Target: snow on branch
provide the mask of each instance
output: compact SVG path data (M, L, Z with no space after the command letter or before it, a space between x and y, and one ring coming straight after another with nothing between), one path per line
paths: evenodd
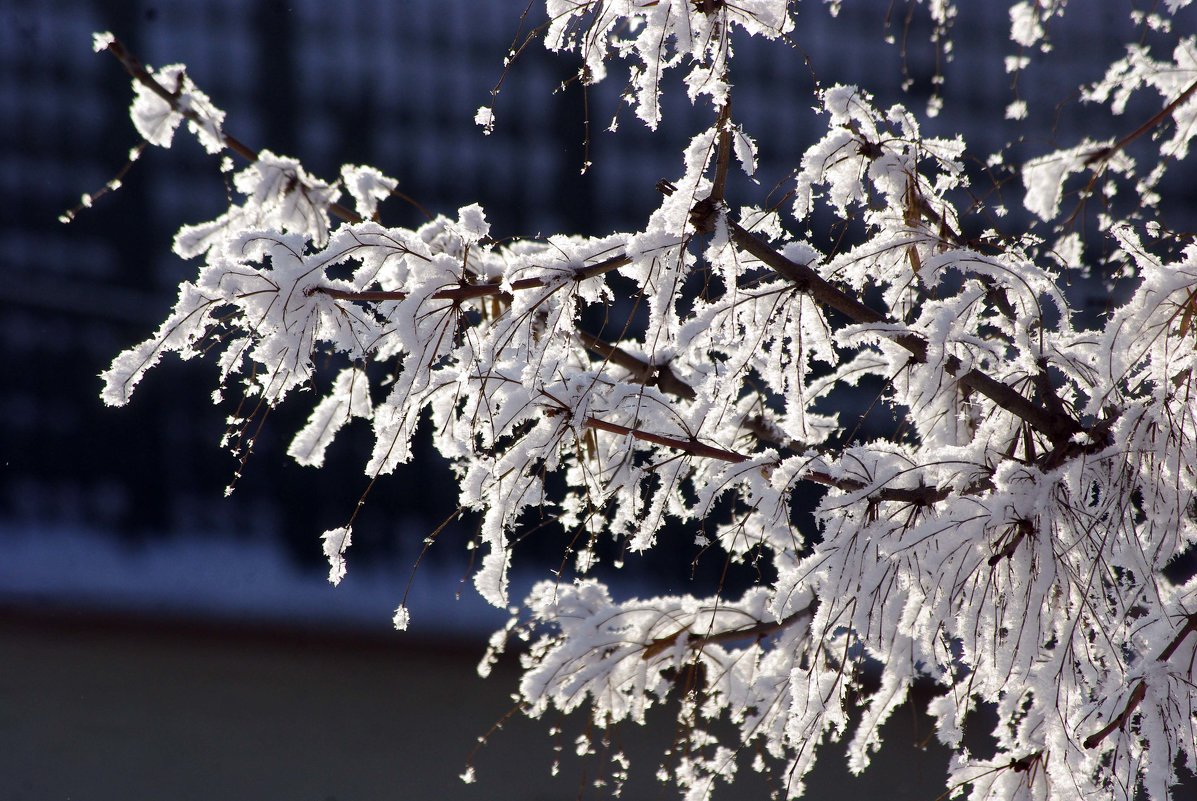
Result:
M607 76L606 62L609 57L636 60L630 68L631 91L628 99L640 119L655 130L661 119L660 97L666 71L684 65L690 66L685 81L691 102L706 95L717 109L725 104L730 86L726 69L731 56L731 35L733 28L771 40L786 34L793 25L785 0L744 0L735 3L722 0L660 0L646 3L635 0L602 1L548 0L547 7L550 22L546 35L546 45L550 50L580 53L584 62L580 76L585 83L598 83Z
M922 679L938 688L929 706L939 740L954 750L947 786L975 801L1082 797L1166 799L1180 763L1197 764L1194 621L1197 579L1172 580L1164 570L1197 546L1197 253L1191 238L1160 236L1157 168L1141 175L1130 145L1170 124L1159 158L1187 159L1193 108L1192 39L1182 38L1167 61L1135 45L1087 95L1121 110L1130 94L1149 86L1163 98L1161 110L1129 135L1095 138L1033 159L1021 169L1028 210L1054 222L1072 174L1094 171L1136 180L1153 201L1100 223L1109 263L1063 259L1037 228L1005 237L985 226L964 140L923 135L918 117L899 104L882 109L863 87L826 86L814 98L826 124L791 172L787 207L755 208L728 175L756 170L756 144L731 111L732 30L767 40L786 36L795 24L784 1L548 2L547 46L580 55L582 81L602 81L609 57L631 61L630 103L656 128L665 72L683 67L688 95L712 100L711 124L685 141L676 171L658 184L660 204L637 231L521 239L492 235L484 210L473 204L410 227L383 224L380 211L398 183L374 168L346 164L337 181L322 182L294 158L252 149L225 133L225 118L179 65L151 71L108 34L96 39L134 78L133 124L148 143L169 147L181 123L211 151L230 150L248 162L232 179L238 195L218 219L181 229L174 250L198 264L157 332L118 356L104 376L103 401L120 406L163 355L215 358L220 396L234 391L262 411L286 402L311 410L288 455L318 469L332 440L349 425L369 426L374 441L362 468L373 481L410 461L421 420L457 478L460 509L478 516L477 592L513 617L493 641L483 672L509 640L522 642L520 705L531 716L584 709L598 727L641 721L669 695L688 743L672 766L683 796L702 800L752 752L786 797L797 797L824 744L847 739L849 769L866 770L888 719ZM688 533L702 550L757 567L758 584L730 599L721 587L659 597L625 599L590 574L604 551L648 552L666 529ZM531 516L563 533L568 564L512 606L510 569ZM1136 287L1126 303L1099 317L1076 314L1068 288L1111 263ZM1065 4L1013 4L1015 43L1041 47ZM353 514L322 539L333 582L345 579ZM973 754L962 745L982 706L996 713L990 754ZM857 401L865 390L893 423L862 429ZM831 240L806 230L828 214L840 232ZM933 3L933 19L946 32L955 6Z

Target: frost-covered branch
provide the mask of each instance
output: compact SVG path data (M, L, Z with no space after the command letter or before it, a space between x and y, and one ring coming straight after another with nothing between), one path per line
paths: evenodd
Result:
M532 289L542 289L558 282L558 278L533 277L509 282L493 281L473 284L464 283L460 286L439 290L431 295L432 300L448 300L458 302L488 297L495 297L510 302L513 292ZM355 291L325 286L310 286L304 290L305 294L322 294L338 300L373 302L406 300L407 295L404 291L368 290ZM595 264L573 269L569 278L575 281L582 281L602 275L630 263L626 256L620 255L605 259Z
M781 620L766 620L738 628L703 634L684 629L680 629L672 634L657 638L649 642L642 655L642 659L648 660L673 647L684 637L686 647L692 650L698 650L710 645L747 640L759 640L812 617L818 604L813 600L807 607L795 611Z
M795 263L771 248L737 223L728 225L732 241L792 282L797 290L809 294L818 303L842 314L855 324L870 325L887 322L882 314L870 308L858 299L834 286L805 265ZM963 371L960 359L951 355L944 364L944 370L964 385L978 391L1056 441L1064 440L1081 431L1081 426L1060 410L1046 410L1004 384L975 369ZM910 352L915 361L926 361L928 344L922 337L909 334L895 334L894 341Z
M713 123L688 138L675 173L657 183L659 205L637 230L598 236L563 234L524 240L492 235L484 210L472 204L412 228L382 225L377 209L398 183L374 168L346 165L335 183L312 178L297 159L248 149L223 134L224 116L178 66L145 69L111 37L97 37L134 78L133 122L148 143L167 147L181 122L213 153L232 148L251 162L232 177L237 196L220 218L179 230L174 251L197 265L158 331L118 356L104 376L103 400L120 406L163 355L217 360L219 393L245 394L255 410L306 403L311 413L287 453L314 468L347 424L370 427L374 443L363 463L371 482L410 461L422 420L458 480L460 509L478 515L481 558L473 582L487 602L515 610L484 665L511 640L522 641L520 703L528 715L585 708L595 726L644 721L649 709L673 694L687 747L675 751L674 779L688 800L706 799L750 751L786 797L797 797L824 744L846 738L850 770L867 768L885 722L923 679L938 688L928 706L939 740L953 750L946 784L976 801L1095 797L1167 799L1181 761L1197 764L1195 661L1173 659L1196 628L1197 580L1166 572L1197 544L1197 244L1160 235L1161 165L1142 172L1129 153L1157 146L1160 164L1183 161L1197 127L1193 39L1181 37L1167 60L1136 44L1083 94L1117 112L1144 86L1159 93L1163 110L1128 138L1079 142L1023 165L1024 206L1044 221L1017 235L998 235L982 215L963 139L925 136L917 114L899 104L881 108L864 87L827 85L814 98L825 124L791 173L787 206L753 207L733 175L757 171L756 142L732 112L732 48L791 35L796 21L784 1L547 2L546 45L580 57L579 81L602 82L612 59L629 65L627 102L650 128L662 120L660 93L676 69L692 102L710 105ZM695 552L754 567L759 583L733 598L723 585L664 597L626 598L589 575L610 548L630 557L654 549L665 530L693 537ZM1143 203L1120 219L1110 203L1091 242L1053 228L1066 183L1097 152L1105 179L1133 180ZM560 530L567 564L513 605L509 573L530 516ZM1135 288L1102 318L1075 312L1069 289L1111 270ZM1019 48L1035 47L1065 4L1012 4L1012 34ZM331 581L346 577L352 525L323 534ZM989 753L971 753L963 743L992 711ZM834 246L808 230L825 214L836 221ZM937 35L949 31L954 6L934 4ZM862 421L862 387L882 413Z
M1153 131L1185 104L1197 91L1197 80L1188 86L1184 91L1141 125L1109 146L1101 148L1088 155L1085 159L1086 166L1091 166L1103 162L1107 162L1116 154L1126 149L1129 145L1142 136Z
M1139 680L1133 688L1123 709L1104 727L1085 739L1084 746L1088 749L1096 748L1104 739L1114 732L1125 727L1147 695L1147 681ZM1160 663L1167 662L1188 636L1197 631L1197 612L1188 616L1185 624L1154 661Z
M223 130L224 113L216 110L205 95L199 92L181 67L168 67L155 73L147 69L114 35L96 38L95 50L107 52L115 57L138 86L144 87L160 101L157 108L143 92L133 107L134 120L139 122L139 129L151 144L168 146L178 122L171 119L174 115L187 120L210 153L226 148L251 163L259 161L260 153ZM327 211L345 222L360 223L363 219L352 210L334 201L327 204ZM174 82L175 87L169 90L159 78ZM301 183L295 188L299 191L307 190ZM165 106L170 112L166 114L159 106Z

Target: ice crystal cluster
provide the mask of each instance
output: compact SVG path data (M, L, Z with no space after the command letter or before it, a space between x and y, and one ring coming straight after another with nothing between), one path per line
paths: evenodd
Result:
M182 122L205 146L249 159L232 180L240 196L218 220L180 230L175 250L198 265L159 330L118 357L104 376L103 400L120 406L163 354L217 359L221 390L312 409L289 454L314 468L345 424L373 427L367 475L386 475L411 458L415 428L425 425L459 481L461 507L479 514L482 556L473 581L485 600L514 612L483 667L510 641L522 642L520 700L529 715L582 708L600 726L637 721L669 697L689 741L670 769L685 799L705 799L740 770L768 771L781 797L797 797L825 742L847 740L851 770L867 768L885 722L921 679L936 687L929 707L939 740L953 750L945 787L973 800L1169 797L1179 767L1197 768L1197 580L1166 578L1167 565L1197 541L1197 243L1160 226L1161 182L1197 133L1197 43L1177 34L1170 53L1135 44L1081 93L1121 115L1132 96L1159 113L1114 132L1039 155L1020 171L1034 230L1003 236L979 223L963 140L923 136L915 112L876 106L865 86L827 86L816 97L827 130L794 167L787 206L763 209L729 191L728 174L755 168L755 143L734 117L732 50L787 36L799 20L784 0L548 3L547 46L579 54L581 81L602 81L612 60L626 60L634 113L655 128L664 73L676 67L693 103L710 109L711 126L692 137L641 230L598 237L563 235L516 241L492 238L483 209L472 205L412 229L381 224L377 208L396 183L375 169L347 165L336 182L319 181L292 158L249 150L226 134L224 116L177 65L146 69L107 34L95 46L118 56L134 77L133 121L148 142L167 147ZM664 525L683 529L729 559L763 564L760 583L738 597L682 595L621 600L588 573L606 541L634 554L653 548ZM522 526L551 517L575 544L573 568L512 599L507 581ZM888 437L850 439L840 399L871 380L901 424ZM1099 317L1077 315L1066 290L1075 279L1115 272L1130 283L1129 300ZM1067 23L1065 3L1015 2L1011 12L1012 53L1040 45L1050 25ZM1138 197L1128 214L1101 214L1083 246L1071 225L1070 205L1114 192ZM806 231L812 214L834 214L856 237L829 247ZM345 574L349 526L323 535L333 582ZM1138 22L1164 32L1193 21L1181 0ZM987 753L970 752L965 733L992 719ZM812 485L822 492L810 527L794 507ZM956 14L952 2L932 2L932 17L947 26ZM614 318L633 305L636 323Z

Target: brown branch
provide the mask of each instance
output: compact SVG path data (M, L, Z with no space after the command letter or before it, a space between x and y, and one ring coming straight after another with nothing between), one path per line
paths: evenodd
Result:
M1132 132L1123 137L1112 145L1094 150L1087 155L1083 162L1085 166L1093 168L1092 175L1086 184L1079 192L1080 201L1061 227L1069 227L1075 222L1085 207L1085 200L1090 197L1113 155L1123 150L1136 139L1158 126L1164 119L1197 90L1197 81L1195 81L1176 98Z
M677 449L693 456L715 459L731 463L741 463L749 460L749 456L743 454L704 444L693 438L683 439L644 431L639 429L605 421L588 415L583 422L588 427L625 436L629 435L638 440Z
M1194 81L1176 98L1132 132L1123 137L1114 144L1097 150L1087 156L1084 163L1087 167L1099 162L1106 162L1116 153L1123 150L1136 139L1154 129L1168 116L1191 97L1197 89L1197 81Z
M804 445L791 439L781 431L777 425L763 414L757 414L743 419L741 426L759 441L783 450L794 452L800 452L806 449Z
M311 286L304 289L304 295L309 296L316 294L322 294L337 300L369 302L404 301L409 294L401 290L344 290L330 287L316 286ZM443 293L438 293L434 298Z
M616 366L621 367L629 371L637 383L646 384L652 379L654 372L653 365L619 347L585 331L578 331L577 336L585 348L597 354Z
M707 197L697 202L690 212L690 221L698 233L705 234L713 233L720 216L726 208L725 197L727 176L730 163L732 136L730 117L730 100L726 100L720 108L715 127L718 131L716 170L711 190Z
M1193 613L1187 616L1185 625L1181 628L1173 639L1160 654L1156 660L1162 662L1169 660L1190 633L1197 632L1197 613Z
M732 133L731 128L731 106L730 99L725 99L719 113L716 125L719 131L718 150L718 156L716 166L716 172L709 197L717 203L722 203L725 199L726 182L730 163Z
M779 621L762 621L747 627L702 636L687 640L686 646L693 650L699 650L708 645L723 642L747 639L759 639L789 627L799 621L813 617L818 605L817 598L805 607L792 613ZM674 646L681 635L688 633L689 629L683 628L669 635L652 640L646 647L641 658L646 661Z
M1146 692L1146 684L1141 679L1135 686L1123 710L1108 724L1099 731L1086 738L1083 744L1086 749L1093 749L1115 730L1122 728L1143 700Z
M1086 749L1093 749L1114 731L1123 728L1145 698L1147 684L1142 679L1137 682L1121 712L1103 728L1086 738L1083 744ZM1173 655L1190 633L1197 632L1197 613L1192 613L1187 616L1185 624L1156 658L1156 662L1165 662Z
M749 460L752 456L704 444L693 438L685 439L653 433L588 416L583 423L588 427L622 435L630 435L635 439L679 450L694 456L713 459L738 464ZM913 487L880 487L868 494L870 499L923 506L929 506L947 499L951 493L950 489L920 485ZM853 478L836 478L825 472L813 470L803 472L800 478L847 492L858 492L867 488L870 484ZM987 478L967 488L964 494L973 494L994 488ZM565 410L553 409L554 414Z
M824 279L808 266L796 263L783 256L737 223L729 223L729 231L734 242L822 305L834 309L859 325L885 322L884 316ZM1009 387L973 369L959 378L960 383L977 390L1058 442L1081 430L1071 418L1044 410ZM713 219L723 202L731 148L730 105L725 103L719 114L719 152L712 195L697 205L692 216L700 230L713 229ZM165 88L115 37L105 47L123 66L130 76L151 90L187 119L199 123L203 122L194 110L180 107L177 94ZM408 295L402 291L368 290L352 291L317 286L306 289L305 294L320 293L339 300L372 302L403 301ZM498 281L447 288L434 294L432 298L457 302L484 297L505 297L509 294ZM627 256L619 255L575 272L574 280L584 280L631 263ZM657 381L663 390L682 397L693 397L693 390L664 367ZM895 341L910 351L917 361L926 361L927 344L921 337L905 334L895 337ZM226 147L251 162L258 161L259 153L222 130L221 135ZM333 215L352 223L362 222L361 216L341 205L333 202L328 208ZM511 290L538 288L548 284L545 279L534 278L511 282ZM944 367L953 375L960 369L960 361L951 356Z
M1045 756L1041 750L1016 759L1012 758L1006 767L1014 770L1015 773L1022 773L1028 771Z
M1075 420L1065 414L1055 414L1030 400L1009 386L973 368L963 375L957 376L958 382L983 394L995 403L1023 420L1044 434L1054 443L1064 443L1073 435L1084 430ZM944 369L954 376L961 367L960 360L953 356L945 360Z
M1041 467L1045 472L1056 469L1070 460L1079 456L1097 453L1109 447L1113 443L1112 428L1121 415L1117 410L1108 409L1101 420L1085 430L1090 442L1065 441L1057 445L1055 449L1045 454L1040 461Z
M59 220L64 223L68 223L72 221L85 209L89 208L97 201L121 186L125 177L129 173L149 143L143 140L130 150L129 156L125 163L103 187L85 196L82 201L63 213Z
M821 304L835 310L857 324L885 323L884 316L819 276L812 268L789 260L734 221L728 226L732 241ZM973 388L1058 442L1081 430L1072 419L1056 410L1045 410L1011 388L974 369L957 378L962 384ZM717 123L719 134L716 173L711 195L698 204L692 217L700 230L713 229L713 219L724 200L731 146L730 103L722 105ZM202 125L204 121L193 109L180 107L178 93L165 88L116 37L104 48L118 60L130 76L156 94L174 110L188 120ZM694 390L664 366L654 368L612 345L600 346L597 338L590 338L589 349L601 348L607 357L647 382L650 370L656 370L656 383L665 391L684 398L694 398ZM321 293L338 300L372 302L403 301L408 295L402 291L372 290L350 291L316 285L305 290L306 295ZM485 297L510 297L499 281L448 288L433 294L432 298L457 302ZM620 255L575 271L575 281L597 276L630 263L626 256ZM905 334L893 338L919 361L926 361L927 343L917 335ZM225 147L252 163L259 159L259 152L222 130L221 137ZM334 202L327 207L332 214L352 224L363 221L359 214ZM546 286L547 279L533 278L512 282L509 289L516 291ZM1197 82L1159 113L1158 118L1174 109L1197 88ZM954 376L962 365L954 356L945 361L945 369ZM1132 140L1150 125L1124 138L1120 145ZM934 210L928 206L922 212L934 220Z
M820 303L837 310L856 323L878 323L884 321L882 315L822 278L812 268L789 260L736 223L728 223L733 241ZM1004 384L974 369L956 377L960 383L977 391L1057 441L1065 441L1082 428L1065 414L1053 414ZM638 381L648 384L654 383L666 392L687 399L695 397L693 388L677 377L667 366L654 366L611 344L585 333L579 333L584 346L631 372ZM491 296L511 298L501 281L478 284L464 284L438 291L431 298L456 302ZM306 289L305 294L322 293L338 300L371 302L402 301L408 296L404 291L367 290L351 291L315 285ZM915 488L882 488L877 497L883 500L929 505L947 498L947 491L919 486ZM621 254L574 271L573 279L579 281L602 275L632 262L627 256ZM920 361L926 358L927 346L922 337L906 333L894 339ZM807 476L812 480L849 491L861 490L866 485L814 473ZM652 439L659 436L640 431L638 438L685 450L700 444L670 438ZM509 289L516 291L547 286L549 279L529 278L512 282ZM749 458L741 454L715 449L693 454L737 462ZM944 369L955 376L962 367L960 360L953 356L945 360Z
M127 73L135 80L152 91L170 106L172 110L190 121L202 126L205 121L193 109L180 107L178 91L172 91L163 86L119 40L113 37L104 48L122 64ZM224 146L251 163L259 160L260 153L221 129L220 134ZM351 209L335 202L328 204L329 212L340 219L350 223L363 223L363 218Z
M798 291L808 295L819 304L837 311L856 324L875 324L887 322L883 315L829 282L807 265L798 263L786 257L736 222L728 221L729 236L735 244L792 283ZM921 338L909 333L894 338L896 342L909 351L920 362L926 359L927 345Z
M339 300L369 302L402 301L408 297L408 293L402 290L346 290L316 285L304 289L304 295L322 294ZM492 281L478 284L462 284L439 291L431 295L431 299L448 300L458 302L485 297L497 297L510 300L511 295L501 282ZM631 263L630 259L621 254L604 260L595 264L575 269L571 277L576 282L604 274ZM510 284L510 290L519 291L544 287L550 284L550 279L536 277L517 280Z
M897 487L883 486L868 494L868 498L872 499L924 506L930 506L945 500L953 493L949 488L938 488L923 484L912 487ZM801 478L846 492L858 492L872 485L858 479L837 477L818 470L808 470L801 473ZM991 491L995 488L990 477L980 477L959 491L962 496L974 496Z
M696 395L693 388L674 374L667 365L656 366L587 332L581 331L577 333L584 347L608 359L611 363L628 370L636 381L649 385L656 385L664 391L684 399L693 399ZM692 455L739 463L750 459L746 455L705 445L692 439L687 440L655 434L589 417L585 423L590 427L681 450ZM869 496L880 500L928 506L946 499L950 491L922 485L917 487L882 487ZM306 289L306 294L322 293L339 300L378 302L404 300L407 296L405 292L376 290L349 291L317 286ZM487 296L509 296L496 281L484 284L464 285L433 293L432 298L459 301ZM866 488L867 484L853 479L835 478L826 473L812 471L803 474L804 478L848 492L856 492ZM631 262L626 256L619 255L575 271L574 278L580 280L601 275ZM785 443L777 443L761 435L760 418L752 418L745 423L745 428L763 440L786 448ZM537 277L513 282L510 288L518 290L544 286L546 281ZM1009 390L1019 398L1023 397Z
M793 283L798 290L807 294L819 304L835 310L855 323L867 325L888 322L883 315L823 278L809 266L790 260L737 223L729 222L728 227L732 241L744 250ZM1062 442L1083 429L1066 414L1055 413L1038 405L1008 386L975 369L960 375L963 365L957 357L949 356L944 363L944 369L960 383L977 391L1048 436L1054 442ZM928 346L923 338L914 334L904 334L893 337L895 342L910 352L916 362L926 362Z
M987 564L991 567L995 566L1003 559L1010 559L1013 555L1022 541L1035 533L1031 522L1027 520L1019 520L1015 525L1015 533L1002 548L987 560Z
M585 331L578 331L577 335L585 348L601 356L611 363L628 370L636 382L649 386L657 386L663 391L685 400L692 400L697 396L692 387L677 377L667 365L655 365L619 347Z

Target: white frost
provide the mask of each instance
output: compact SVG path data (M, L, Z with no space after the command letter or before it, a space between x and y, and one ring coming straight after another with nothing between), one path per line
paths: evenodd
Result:
M298 463L319 467L338 432L353 424L374 436L364 469L373 481L411 460L421 424L456 475L460 508L478 514L476 591L512 618L492 639L481 672L509 645L522 646L518 704L531 716L586 708L595 726L644 721L654 705L671 709L684 736L667 774L685 799L705 799L752 754L754 770L773 770L793 798L829 742L847 742L847 768L864 771L882 742L881 731L917 681L933 683L936 736L954 751L946 781L972 801L1166 797L1180 762L1195 765L1197 578L1176 585L1162 571L1197 542L1197 247L1168 232L1166 167L1187 157L1197 128L1197 39L1179 36L1167 57L1135 43L1082 96L1121 115L1141 93L1157 107L1157 137L1081 140L1023 164L1024 206L1043 222L1019 233L990 229L1015 222L987 183L978 186L962 139L924 135L919 118L900 104L880 109L864 87L829 85L815 98L825 126L790 171L792 207L732 180L714 197L717 173L733 159L751 176L758 146L730 115L732 31L774 40L794 26L783 0L549 3L548 47L578 53L584 82L601 82L612 57L630 63L629 103L651 128L665 111L659 95L675 68L691 101L708 98L714 110L660 185L660 205L632 232L511 239L475 204L409 229L372 220L396 182L373 168L347 164L332 183L310 174L297 159L265 151L231 175L236 194L220 217L180 229L174 250L195 263L163 325L104 372L103 401L119 406L163 355L214 358L221 394L247 395L252 408L304 403L309 416L287 451ZM602 554L649 551L667 528L686 533L671 547L756 570L760 582L735 596L709 589L627 599L599 582ZM222 115L175 64L152 73L173 100L137 85L131 115L146 141L168 147L182 120L207 148L222 148ZM562 535L561 567L513 603L511 568L529 528ZM1010 16L1015 44L1045 52L1045 24L1063 14L1063 1L1014 2ZM1092 273L1124 282L1128 300L1103 316L1076 313L1073 283ZM1054 231L1065 198L1103 203L1096 238L1082 224ZM322 535L330 582L342 580L352 531L342 526ZM862 387L888 425L855 439ZM955 2L932 0L927 7L940 37L956 17ZM337 221L329 211L344 190L363 220ZM988 759L963 748L977 734L993 743ZM998 122L1017 124L1027 109L1016 97ZM574 743L581 754L606 748L599 732ZM803 230L833 219L834 244ZM1021 51L1003 65L1020 74L1035 67ZM612 779L621 782L627 759L614 756ZM404 604L392 616L398 630L410 622ZM1142 17L1163 38L1169 25Z
M346 574L346 566L344 555L351 543L351 529L347 527L340 527L326 531L322 536L323 542L323 552L329 563L330 567L328 577L329 582L336 586Z

